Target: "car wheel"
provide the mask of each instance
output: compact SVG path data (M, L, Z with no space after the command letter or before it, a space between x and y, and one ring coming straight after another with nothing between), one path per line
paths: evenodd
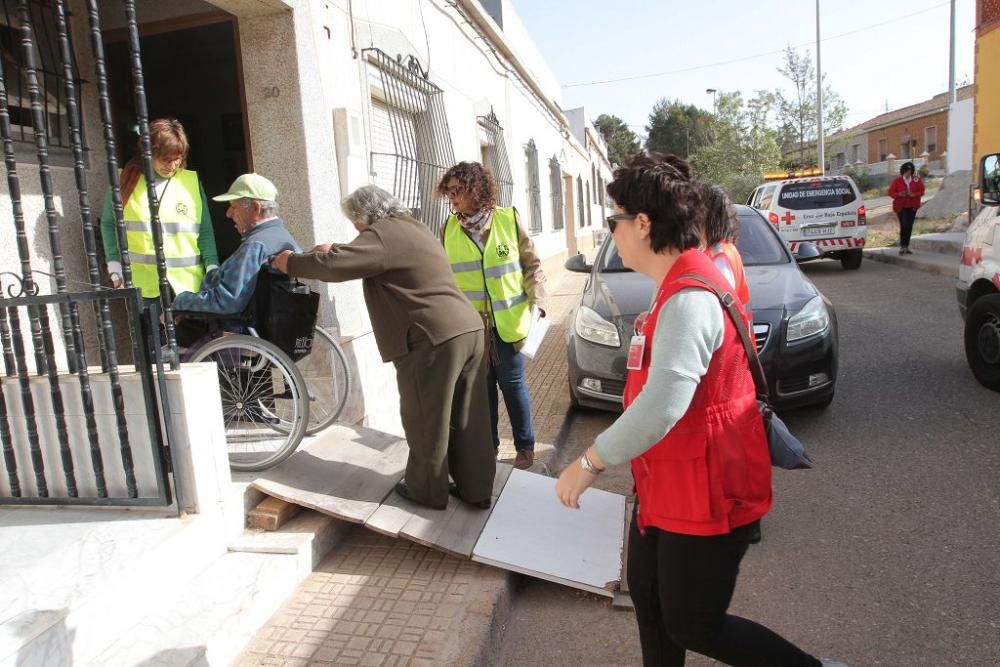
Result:
M1000 391L1000 293L981 297L975 301L967 315L964 338L967 361L976 379L983 385L993 390Z
M863 251L859 249L855 250L842 251L840 258L843 270L856 270L860 268L863 258Z

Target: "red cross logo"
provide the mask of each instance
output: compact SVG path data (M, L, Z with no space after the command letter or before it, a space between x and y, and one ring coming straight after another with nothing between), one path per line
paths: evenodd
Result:
M791 211L787 211L781 219L787 224L791 224L791 223L796 217L789 212Z

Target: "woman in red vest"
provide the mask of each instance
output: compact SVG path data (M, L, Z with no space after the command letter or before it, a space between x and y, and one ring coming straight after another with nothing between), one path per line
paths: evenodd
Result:
M914 162L907 161L900 168L900 176L895 178L889 186L888 193L893 202L893 210L897 215L900 227L899 255L912 254L908 247L914 223L916 213L921 205L921 198L925 191L924 184L915 171Z
M630 461L638 499L628 544L628 583L636 612L644 666L683 666L688 649L730 665L802 667L843 664L817 660L767 628L748 620L727 614L740 565L756 523L769 511L772 502L769 454L748 361L737 330L714 294L688 275L699 275L724 286L725 278L700 248L703 201L700 186L689 178L688 171L655 154L638 156L616 171L607 191L617 205L607 222L624 265L648 276L659 286L641 330L630 343L623 415L597 438L581 459L564 469L555 488L562 504L578 508L580 496L606 467Z

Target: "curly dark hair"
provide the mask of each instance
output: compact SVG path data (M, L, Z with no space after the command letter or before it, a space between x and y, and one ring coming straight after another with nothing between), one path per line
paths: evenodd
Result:
M710 247L720 242L725 241L735 242L738 234L738 227L735 208L722 186L707 183L701 185L705 209L705 213L703 221L703 232L705 244Z
M436 191L439 196L446 196L447 184L453 179L457 180L467 192L471 192L478 211L496 206L496 186L491 172L478 162L469 162L463 161L451 167L444 175L437 186Z
M909 172L910 174L914 174L916 170L913 162L907 161L902 164L899 171L900 175L902 176Z
M676 156L656 153L639 153L614 172L613 179L606 189L615 203L631 215L646 214L651 221L650 242L653 252L660 252L666 249L685 250L699 246L701 242L702 198L700 187L691 177L691 169L687 162Z

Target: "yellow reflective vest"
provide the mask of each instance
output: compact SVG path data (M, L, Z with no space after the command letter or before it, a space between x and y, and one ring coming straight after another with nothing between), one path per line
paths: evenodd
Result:
M181 168L168 182L159 201L159 219L161 226L168 281L176 294L186 291L198 292L205 274L198 243L202 213L202 201L197 173ZM143 297L154 298L159 296L159 285L146 179L140 175L137 185L125 205L123 211L134 286L140 289Z
M514 208L495 208L493 214L490 232L482 250L467 234L454 214L446 221L444 244L458 287L469 299L480 313L491 314L497 332L503 341L511 343L524 339L530 331L531 319L529 298L524 288L524 276L520 260L518 233Z

